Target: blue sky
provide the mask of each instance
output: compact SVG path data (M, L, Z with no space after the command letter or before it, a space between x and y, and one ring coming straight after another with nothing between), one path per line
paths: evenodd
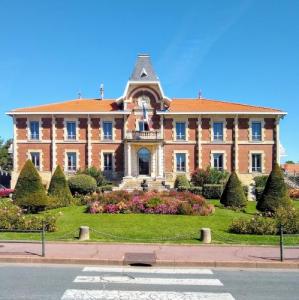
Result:
M137 54L143 52L150 53L165 92L170 97L196 97L200 89L204 97L279 108L289 112L281 124L281 141L287 153L287 159L299 160L299 136L298 123L299 103L298 99L299 79L299 1L263 0L218 0L152 1L80 0L23 1L7 0L0 0L0 136L7 138L12 137L12 121L4 113L10 109L72 99L81 91L83 97L97 97L101 81L105 86L105 97L112 98L120 96L131 73Z

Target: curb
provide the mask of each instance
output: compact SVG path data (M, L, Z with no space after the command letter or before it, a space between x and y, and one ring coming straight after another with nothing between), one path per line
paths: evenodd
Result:
M276 262L242 261L190 261L188 262L184 261L162 260L157 260L154 266L175 267L210 267L215 268L219 267L232 268L246 268L281 269L299 269L299 262ZM85 265L83 264L92 265L112 265L123 266L124 264L123 259L119 260L92 259L80 258L57 258L35 257L0 257L0 263L26 263L33 264L31 263L59 264L78 264Z

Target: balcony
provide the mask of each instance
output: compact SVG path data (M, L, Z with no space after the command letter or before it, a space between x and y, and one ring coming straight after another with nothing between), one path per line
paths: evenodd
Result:
M161 132L159 131L128 131L126 135L126 139L129 140L139 140L137 141L143 140L148 141L148 140L152 141L161 140L162 138Z

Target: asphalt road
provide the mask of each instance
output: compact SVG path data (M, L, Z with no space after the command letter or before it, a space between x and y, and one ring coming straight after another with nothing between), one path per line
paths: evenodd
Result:
M194 300L203 299L207 300L260 299L293 299L299 299L299 271L283 270L241 269L210 269L198 268L194 269L180 268L149 268L133 267L125 268L102 266L94 267L82 266L60 265L0 264L0 299L10 300L29 299L39 300L44 299L61 299L65 300L78 299L126 299L131 300L138 299L165 299L169 300L182 299Z

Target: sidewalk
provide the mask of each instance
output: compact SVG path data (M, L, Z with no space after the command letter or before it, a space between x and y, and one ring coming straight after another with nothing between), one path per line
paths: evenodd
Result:
M299 247L284 250L285 262L279 262L279 247L267 246L237 246L215 245L178 245L156 244L128 244L106 243L66 243L46 242L46 256L41 258L41 244L15 243L0 243L0 262L60 263L77 264L108 264L121 265L126 264L124 257L129 253L134 256L143 253L145 257L148 254L152 254L157 259L154 265L165 266L191 266L221 267L286 268L299 269Z

